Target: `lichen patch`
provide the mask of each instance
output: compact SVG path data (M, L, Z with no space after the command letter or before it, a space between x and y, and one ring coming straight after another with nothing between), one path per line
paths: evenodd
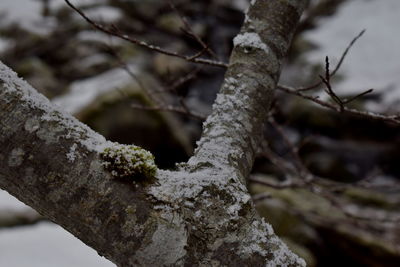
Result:
M36 131L40 128L40 121L35 118L28 118L26 122L25 121L24 129L30 133L32 133Z
M111 143L109 147L108 145L100 154L103 161L102 163L103 167L109 171L115 178L130 179L133 181L143 179L149 179L154 178L156 174L157 168L154 161L154 156L150 152L139 147L134 145L124 145L116 143Z
M244 32L246 33L239 34L234 38L233 42L235 46L240 46L245 48L245 53L247 53L252 49L250 48L260 49L266 52L267 53L271 52L270 51L266 44L263 42L258 34L254 32Z
M77 156L77 150L76 152L77 147L78 147L76 143L75 143L70 147L70 151L66 154L67 159L71 162L74 162Z

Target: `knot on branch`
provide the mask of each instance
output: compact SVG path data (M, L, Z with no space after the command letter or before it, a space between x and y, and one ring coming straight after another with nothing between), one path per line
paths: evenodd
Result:
M269 53L269 49L265 43L263 42L258 34L254 32L247 32L239 34L234 38L233 42L235 46L238 46L243 48L246 54L251 52L257 49L259 49L267 53Z

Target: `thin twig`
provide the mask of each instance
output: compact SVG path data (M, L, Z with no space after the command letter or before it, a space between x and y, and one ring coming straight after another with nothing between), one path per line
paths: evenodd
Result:
M184 115L189 116L202 121L206 119L206 116L203 115L195 112L186 110L183 108L178 107L170 105L166 106L145 106L136 104L132 104L131 107L137 109L141 110L156 111L165 111L183 114Z
M349 51L358 39L364 34L366 30L364 28L357 36L353 38L353 39L346 48L341 57L335 68L331 73L331 76L334 76L340 68Z
M162 98L155 96L153 90L150 90L146 87L135 73L131 71L128 65L118 54L112 47L106 46L107 50L118 62L125 71L130 75L132 79L134 79L142 90L155 106L151 107L134 104L131 104L133 108L145 110L152 110L167 111L174 112L182 114L195 118L199 120L204 120L206 116L202 115L202 114L191 111L182 97L179 97L179 101L181 108L169 105L162 100ZM189 77L184 78L174 85L179 86L186 82L190 79L194 78L194 77L201 68L196 68L193 72L189 73ZM171 89L172 90L176 89L176 87ZM162 91L165 93L167 90Z
M276 131L279 134L286 146L289 150L291 154L294 161L293 165L296 167L299 176L306 180L310 180L313 177L303 163L297 151L298 151L289 139L288 137L280 125L279 126L271 115L268 120L271 125Z
M336 94L333 90L331 85L330 80L331 74L330 76L330 71L329 66L330 68L329 60L328 56L326 56L325 61L325 77L324 77L320 75L319 76L321 80L326 87L325 93L326 92L333 100L333 101L337 103L341 111L343 111L344 105L341 99Z
M200 67L196 67L198 68L195 68L185 75L186 76L181 77L174 82L169 86L165 89L167 89L167 91L172 91L177 92L177 89L183 85L184 84L196 78L198 73L203 69Z
M139 86L148 98L150 100L154 103L158 105L165 105L165 104L160 98L155 96L153 91L148 89L142 82L136 74L131 70L129 66L119 55L113 48L107 45L104 46L107 48L107 52L117 60L119 65L123 68L126 72Z
M190 25L187 20L176 7L172 0L169 0L168 2L171 8L172 9L177 13L180 18L180 19L184 25L184 28L180 29L182 30L188 35L198 42L202 47L205 50L215 59L218 60L218 57L214 51L193 31L191 26Z
M288 162L287 160L280 156L270 149L268 145L263 145L260 155L269 160L274 165L282 171L282 173L295 175L296 173L297 175L296 169L291 162Z
M180 58L190 62L204 64L219 67L227 68L228 64L223 62L202 58L195 55L182 55L176 52L167 50L155 45L149 44L143 41L134 38L122 33L115 25L111 25L111 27L106 27L102 25L95 22L85 15L84 12L72 4L69 0L65 0L65 2L83 18L90 24L95 28L105 33L116 37L129 42L133 44L138 45L157 52L167 55Z
M317 97L307 95L291 87L280 85L277 88L282 91L290 94L298 96L311 101L324 107L340 113L341 112L366 118L381 121L392 123L400 126L400 116L396 115L387 115L370 112L366 111L362 111L350 108L344 106L342 111L337 105L322 100Z
M342 100L343 104L347 104L354 101L355 100L363 96L372 92L373 92L373 89L369 89L357 95L352 97L353 98Z
M364 34L366 30L364 28L358 35L353 38L342 54L339 61L336 65L334 69L330 74L330 77L333 77L337 72L340 68L342 64L348 53L357 40ZM296 90L302 92L302 91L306 91L318 88L319 87L323 84L323 81L320 81L316 83L305 87L302 87L296 88ZM284 86L286 85L281 85Z
M339 107L341 112L343 112L344 106L344 105L349 103L373 91L373 89L370 89L363 92L347 100L343 100L333 91L330 80L331 76L329 65L330 67L328 55L327 57L326 55L325 63L326 61L325 68L325 77L324 77L320 75L319 76L322 82L325 84L326 88L325 92L333 99L333 101L337 103Z
M263 200L272 198L271 194L267 192L261 192L263 193L256 194L252 196L252 200L255 202L258 202Z
M356 221L375 222L399 222L400 216L392 216L392 218L384 217L386 218L379 218L368 216L362 216L353 212L348 211L345 207L346 203L342 203L339 198L332 193L333 189L326 186L321 186L317 183L313 182L306 183L284 182L278 183L274 183L262 178L255 176L250 176L248 181L269 187L277 190L292 189L299 189L303 188L309 190L315 194L320 196L327 200L332 206L339 210L348 218L352 219ZM253 201L261 201L267 199L273 198L273 195L268 192L264 192L253 196Z
M178 89L178 88L182 86L182 85L195 78L200 70L201 70L201 67L197 67L191 71L183 77L180 78L167 88L167 91L173 91L177 97L181 108L189 114L192 113L191 109L187 106L186 99L180 95L179 96ZM197 114L194 116L198 118L196 119L200 119L200 117L207 117L202 115Z

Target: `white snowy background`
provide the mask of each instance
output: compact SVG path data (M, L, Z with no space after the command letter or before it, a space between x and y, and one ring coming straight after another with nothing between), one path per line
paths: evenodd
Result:
M319 46L319 49L306 55L307 59L312 62L323 62L326 55L330 56L332 63L337 60L351 39L363 29L367 30L363 37L358 41L347 58L340 72L344 79L335 86L342 93L360 92L369 88L373 88L378 91L384 91L384 105L396 103L400 98L400 55L399 51L400 45L400 0L350 0L341 7L337 15L320 21L321 27L306 34L307 38ZM105 259L97 255L95 251L87 246L60 227L50 223L45 222L32 226L0 230L0 266L11 267L65 267L69 266L80 267L105 267L114 265ZM7 13L7 21L16 21L30 29L39 24L54 27L51 21L43 21L40 15L40 1L32 0L0 0L0 12ZM26 209L26 206L5 192L0 190L0 210L9 209ZM99 10L103 18L118 16L114 10ZM13 45L0 37L0 49L5 46ZM63 5L63 0L51 0L53 6ZM81 3L85 1L74 1Z
M346 58L339 72L344 79L334 86L338 93L348 94L359 93L371 88L376 92L383 93L382 103L378 106L372 104L368 107L376 111L386 111L391 104L394 111L399 111L398 105L400 101L400 27L400 1L396 0L350 0L343 4L335 16L320 21L321 28L306 33L305 37L319 46L319 49L306 55L307 59L314 63L319 62L324 64L325 56L329 56L332 66L336 63L349 43L361 30L366 29L365 33L355 44Z

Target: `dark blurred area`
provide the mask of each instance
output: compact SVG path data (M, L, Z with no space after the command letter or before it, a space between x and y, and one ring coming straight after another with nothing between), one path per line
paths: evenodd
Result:
M265 129L266 148L256 160L249 186L260 212L294 251L305 258L309 266L400 266L400 209L399 126L358 116L336 113L316 105L305 99L278 92ZM51 0L44 0L40 2L44 24L27 27L16 23L9 23L6 12L0 16L0 38L6 45L0 46L0 60L12 68L39 91L110 140L122 143L139 145L154 153L159 168L174 168L175 164L189 158L201 134L202 118L210 113L212 104L223 80L224 68L194 64L178 58L160 54L107 35L95 29L67 5L53 5ZM228 62L233 38L238 32L244 19L243 10L247 1L211 0L194 1L174 0L174 8L166 1L137 1L110 0L106 1L83 1L79 8L99 24L111 26L124 34L181 54L193 55L204 49L193 34L202 40L214 53L203 51L204 58ZM347 1L322 0L311 1L296 35L280 81L300 86L313 83L324 70L324 65L312 65L300 60L301 54L316 48L315 44L308 42L301 34L318 26L318 19L335 15L336 10ZM303 170L316 177L317 184L279 188L267 185L303 180ZM352 107L363 110L367 101L379 102L381 95L374 93L349 103ZM188 114L187 109L200 116ZM305 67L308 71L309 75L303 75ZM171 106L180 112L171 112ZM182 17L189 23L189 30Z

